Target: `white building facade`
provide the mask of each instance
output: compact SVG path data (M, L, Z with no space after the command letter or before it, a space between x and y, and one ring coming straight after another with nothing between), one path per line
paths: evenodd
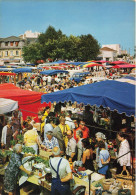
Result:
M117 55L121 55L122 54L121 49L121 48L120 44L110 44L106 45L102 45L102 48L107 47L109 48L117 51Z

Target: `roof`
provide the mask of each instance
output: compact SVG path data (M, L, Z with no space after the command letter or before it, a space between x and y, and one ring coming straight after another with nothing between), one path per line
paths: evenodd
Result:
M106 51L110 51L117 52L117 51L112 49L108 47L104 47L99 50Z
M24 41L24 40L18 37L14 36L9 36L11 37L4 38L0 38L0 41L4 42L17 41Z

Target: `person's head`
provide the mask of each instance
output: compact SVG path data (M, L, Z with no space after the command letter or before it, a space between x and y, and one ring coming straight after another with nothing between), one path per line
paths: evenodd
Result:
M76 131L76 135L77 139L79 139L83 137L83 134L81 130L77 130L79 131Z
M25 128L27 129L25 130L32 130L33 128L33 126L31 124L27 123Z
M104 134L100 132L98 132L94 135L96 136L96 140L99 141L104 141L106 138Z
M54 147L52 151L55 157L56 156L60 156L60 148L56 146L57 147Z
M60 124L65 125L65 117L61 116L59 120L60 120Z
M87 149L91 148L91 145L88 138L85 138L81 140L82 144L85 149Z
M71 117L72 113L69 109L66 113L66 117L67 116Z
M122 140L126 139L126 134L123 132L118 132L117 135L117 139L120 141L124 141Z
M13 116L16 117L18 116L18 111L16 109L13 113Z
M10 128L12 125L12 121L10 120L7 121L7 126Z
M77 120L73 120L74 124L75 124L75 128L78 128L78 121Z
M81 120L79 124L79 127L82 129L80 130L84 130L85 126L85 122Z
M101 140L102 141L98 141L98 146L100 149L105 148L105 143Z
M67 133L67 137L69 141L73 136L73 131L72 130L68 130Z
M48 106L43 110L49 112L50 111L50 107Z
M53 132L52 131L48 131L47 130L46 135L49 140L51 140L53 136Z
M32 117L31 116L27 116L26 120L28 123L32 121Z
M16 144L14 147L14 151L17 153L21 153L22 149L22 145L20 144Z
M59 125L59 119L55 117L51 119L51 124L53 127L54 128Z

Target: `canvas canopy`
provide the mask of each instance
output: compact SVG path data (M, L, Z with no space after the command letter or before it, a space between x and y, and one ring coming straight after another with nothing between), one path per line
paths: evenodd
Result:
M11 72L18 73L31 72L32 72L32 68L18 68L16 69L15 69Z
M18 102L10 99L0 98L0 114L2 114L10 112L18 108Z
M123 112L130 116L135 114L135 85L127 83L128 82L121 82L113 80L106 80L108 81L103 81L91 84L89 84L78 87L66 89L62 91L58 91L53 93L42 95L42 103L44 102L48 103L49 102L63 102L68 101L80 103L84 103L84 105L95 105L99 107L99 106L108 107L112 110L118 110L119 113L123 113Z
M47 70L45 71L41 71L40 74L49 75L54 75L60 73L66 73L67 75L68 71L62 70Z
M26 116L33 116L37 117L38 111L43 107L47 106L47 104L41 104L41 95L42 97L43 93L33 91L23 90L18 87L15 86L15 85L8 83L3 83L5 84L0 84L0 98L5 98L13 100L18 102L19 109L22 109L23 117L25 120Z

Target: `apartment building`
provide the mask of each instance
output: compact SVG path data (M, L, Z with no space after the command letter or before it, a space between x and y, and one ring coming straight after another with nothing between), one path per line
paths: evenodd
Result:
M25 44L25 40L15 36L9 36L11 37L4 38L0 38L0 59L6 63L15 62L20 62L22 59L22 49Z

